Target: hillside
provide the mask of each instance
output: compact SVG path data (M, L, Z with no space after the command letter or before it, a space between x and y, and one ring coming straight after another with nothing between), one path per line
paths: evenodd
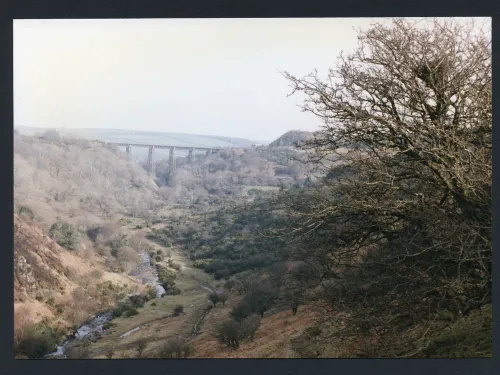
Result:
M302 141L308 140L314 137L314 133L309 132L305 131L293 130L287 132L269 144L269 147L293 147L297 143L304 142Z
M83 257L60 246L48 236L30 218L23 214L14 216L14 295L15 327L21 329L39 323L59 329L62 333L85 320L99 311L113 306L117 300L131 293L135 293L145 289L129 276L111 272L105 265L105 260L96 254L88 255ZM82 243L82 249L89 247L89 243Z
M60 138L55 132L54 139L40 139L19 135L14 137L14 200L16 205L21 204L30 208L43 224L52 224L59 214L76 224L87 226L124 214L143 215L160 204L157 195L157 186L140 165L127 161L124 155L107 147L101 142L70 138Z

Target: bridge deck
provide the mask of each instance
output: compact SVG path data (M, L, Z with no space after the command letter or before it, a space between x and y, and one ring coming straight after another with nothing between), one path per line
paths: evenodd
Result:
M186 150L202 150L209 151L207 150L217 151L221 149L222 148L216 147L211 148L209 147L191 147L179 146L161 145L141 144L127 143L107 142L107 144L113 144L119 146L143 147L147 148L152 147L156 149L165 149Z

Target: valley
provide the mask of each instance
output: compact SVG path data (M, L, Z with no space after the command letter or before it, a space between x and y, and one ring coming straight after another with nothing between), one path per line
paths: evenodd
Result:
M211 64L196 65L201 77L179 75L173 70L157 72L148 80L136 79L138 98L131 102L135 89L125 90L127 101L119 102L116 87L93 93L77 89L87 99L99 98L87 113L79 110L81 103L68 95L71 105L50 102L57 110L53 128L15 127L13 140L14 162L14 358L21 359L340 358L492 358L492 181L491 40L488 33L455 20L436 19L428 23L397 17L356 31L358 47L339 56L335 68L300 76L279 69L284 86L301 99L299 106L311 119L310 131L288 130L300 118L291 111L289 118L275 111L288 111L265 85L235 90L236 76L257 81L262 74L248 75L249 65L231 70L224 66L217 77L202 71ZM67 129L62 126L125 122L129 129ZM267 135L285 132L270 143L225 136L231 134ZM221 131L221 136L167 132L181 127ZM138 131L148 117L166 132ZM159 80L165 74L172 80L183 78L175 86ZM236 128L252 122L263 131ZM101 74L91 74L94 83L108 82ZM204 82L206 92L197 98L193 93ZM223 61L235 65L241 61L224 54ZM121 80L124 84L133 76L120 69ZM194 54L184 61L193 70ZM232 83L219 93L215 85ZM32 122L51 120L47 113ZM144 84L158 81L154 89ZM36 108L25 104L26 113Z

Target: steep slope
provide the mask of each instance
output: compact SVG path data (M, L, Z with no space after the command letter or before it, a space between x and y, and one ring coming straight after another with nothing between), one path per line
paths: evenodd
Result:
M128 276L110 272L105 268L103 258L96 255L84 258L75 253L63 248L50 238L28 217L15 214L14 219L14 300L16 327L43 321L62 328L70 327L81 322L98 311L112 305L123 294L127 294L144 288ZM82 248L91 245L88 243L81 243Z

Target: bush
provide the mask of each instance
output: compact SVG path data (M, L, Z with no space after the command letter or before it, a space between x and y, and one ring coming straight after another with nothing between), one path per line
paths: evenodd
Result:
M124 316L127 317L131 317L139 314L140 313L136 310L138 309L133 308L129 308L129 309L125 311Z
M141 358L143 353L146 348L148 344L148 343L145 339L141 339L136 342L136 350L138 354L138 357Z
M241 321L247 317L252 313L252 309L250 305L244 301L242 301L236 306L235 306L231 312L231 317L237 321L241 322Z
M193 348L191 344L185 339L178 336L177 338L167 341L164 345L160 350L158 354L160 358L188 358L193 352Z
M89 358L90 353L89 348L90 343L89 341L85 341L80 345L68 348L66 351L66 354L67 358L72 359L85 359Z
M223 305L224 306L225 306L225 302L226 302L228 298L228 294L224 292L225 293L219 293L219 297L218 295L219 300Z
M21 328L22 331L21 340L17 342L14 349L15 355L26 355L28 358L33 359L42 358L43 356L56 350L58 341L62 335L56 329L38 324Z
M147 297L143 295L131 295L133 296L129 296L129 300L131 303L133 307L143 307L145 302L147 301Z
M79 231L70 224L66 222L58 220L50 228L49 232L52 238L61 246L66 248L70 250L77 250L79 246L80 236Z
M304 331L305 335L308 339L311 339L320 335L322 331L321 330L318 326L314 326L308 328Z
M172 287L168 289L167 289L165 294L168 295L177 295L181 294L181 290L175 286Z
M209 294L209 299L213 304L214 308L219 301L220 301L219 296L219 294L215 292L213 292Z
M106 358L111 359L112 359L115 353L114 348L112 347L110 347L106 349L105 354Z
M274 301L277 297L277 290L269 285L260 285L253 288L244 298L245 303L249 305L253 312L257 312L263 317L264 312L268 310L274 303Z
M29 218L33 220L35 217L34 213L33 213L32 209L27 206L22 205L18 207L17 212L20 215L25 215L29 217Z
M181 268L180 264L173 262L170 258L168 262L169 267L170 267L178 271L182 270L181 269Z
M243 338L242 336L241 323L234 320L227 320L216 326L216 337L219 342L233 349L238 349L241 342Z
M152 302L154 303L151 303L151 306L157 306L156 302Z
M173 312L173 316L178 316L184 312L184 306L182 305L178 305L174 307Z
M154 287L150 287L148 290L148 295L149 299L153 299L156 298L157 293L156 292L156 288Z
M241 325L242 337L246 338L250 338L253 342L255 334L259 328L261 323L261 318L259 315L253 314L245 318L241 323Z

